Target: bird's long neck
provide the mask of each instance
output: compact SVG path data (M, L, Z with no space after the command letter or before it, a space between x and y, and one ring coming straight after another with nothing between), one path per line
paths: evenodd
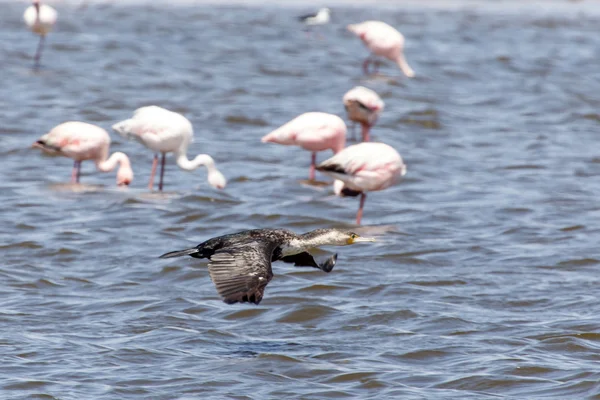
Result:
M361 135L362 133L362 141L364 142L368 142L370 139L369 132L370 134L370 125L366 123L362 123L361 125L362 129Z
M287 245L282 248L283 256L297 254L311 248L335 244L334 237L336 236L334 232L324 231L326 232L317 232L313 231L300 235L296 238L291 240Z
M104 160L96 160L96 166L99 171L105 172L109 172L113 170L118 163L121 169L125 168L126 169L131 169L131 165L128 156L121 152L114 152L108 159Z
M397 65L398 65L404 74L408 77L414 77L414 70L410 67L405 58L403 51L401 51L396 60Z
M39 1L34 1L33 4L34 8L35 6L36 12L36 16L39 20L40 10L40 6Z
M196 169L201 166L205 166L209 173L216 170L215 163L212 157L208 155L204 154L197 155L193 160L189 160L185 152L177 152L176 155L176 162L179 167L183 169L188 171L192 171Z

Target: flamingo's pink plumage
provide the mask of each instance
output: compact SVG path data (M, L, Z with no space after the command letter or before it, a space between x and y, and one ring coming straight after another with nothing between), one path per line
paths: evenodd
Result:
M79 179L81 162L87 160L93 160L98 170L104 172L112 171L118 163L119 167L117 174L117 185L129 185L134 178L129 159L124 153L115 152L108 158L111 139L107 132L98 126L83 122L69 121L55 127L49 132L41 137L32 146L38 148L47 153L71 158L75 160L72 176L72 182L78 183Z
M357 86L346 93L343 97L343 102L350 120L361 124L362 130L362 140L365 142L369 141L369 137L370 129L376 122L385 105L383 101L375 91L362 86Z
M362 217L364 204L366 197L365 192L384 190L399 181L406 172L406 167L399 153L389 145L381 143L363 142L346 148L329 159L316 166L318 170L338 180L334 185L336 194L340 194L342 189L349 190L361 195L360 204L355 223L360 224Z
M309 180L314 180L315 176L316 152L323 151L331 149L335 155L344 148L346 139L346 126L344 122L340 117L330 114L318 112L308 112L297 117L268 134L261 139L262 143L270 142L285 145L295 145L312 152L312 157L309 175Z
M407 77L414 77L415 73L406 61L404 54L404 44L405 40L403 35L393 27L381 21L367 21L357 24L348 25L347 29L360 38L373 54L386 58L396 63ZM366 74L368 74L368 64L372 61L368 57L363 64L363 68Z

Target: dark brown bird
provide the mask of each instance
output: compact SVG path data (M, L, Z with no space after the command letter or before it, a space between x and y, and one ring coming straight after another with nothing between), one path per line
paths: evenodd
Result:
M210 239L193 248L163 254L160 258L169 258L187 255L196 258L206 258L210 260L208 267L211 278L224 302L228 304L250 302L258 305L263 297L265 288L273 276L271 262L280 260L301 267L314 267L328 273L333 269L337 259L337 253L319 265L307 250L315 247L327 245L343 246L361 242L371 242L375 239L361 237L353 232L336 229L319 229L300 235L285 229L272 229L268 228L243 231Z

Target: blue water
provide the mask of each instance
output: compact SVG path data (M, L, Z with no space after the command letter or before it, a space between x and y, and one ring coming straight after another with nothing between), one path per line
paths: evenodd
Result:
M230 6L56 2L60 22L49 36L40 71L30 70L37 40L20 21L25 3L3 3L0 15L0 131L1 181L0 349L0 398L21 399L359 398L364 399L600 399L600 301L599 112L600 7L593 1L574 3L383 3L374 7L334 4L331 24L307 36L294 18L318 6ZM357 199L335 197L330 186L305 186L309 154L299 149L259 143L261 136L305 111L323 111L345 116L341 98L346 91L358 84L377 90L387 105L372 133L373 140L390 144L402 154L409 171L400 185L368 195L362 227L353 226ZM155 104L184 114L194 124L195 138L189 154L209 153L228 179L227 189L217 192L207 184L204 170L182 172L169 157L164 194L147 191L152 155L146 148L112 134L112 150L129 154L136 176L130 188L116 189L113 174L101 174L84 161L81 187L68 184L72 163L69 159L43 156L28 147L51 127L68 120L81 120L109 128L141 106ZM202 261L190 258L159 260L158 255L239 229L279 226L301 232L324 227L352 228L379 238L377 243L338 249L339 261L331 274L277 263L261 306L222 304ZM363 77L360 66L368 51L344 29L346 24L369 19L385 20L406 36L406 56L418 77L408 80L388 61L375 77Z

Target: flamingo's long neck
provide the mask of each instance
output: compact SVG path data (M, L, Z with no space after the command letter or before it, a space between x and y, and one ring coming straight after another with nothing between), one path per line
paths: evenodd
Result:
M185 152L180 150L181 151L175 153L177 165L184 170L191 171L201 166L205 166L207 169L207 175L209 184L214 187L222 190L226 184L226 180L219 170L218 170L212 157L208 155L204 154L197 155L193 160L189 160L186 155Z
M403 52L400 52L396 61L397 64L405 75L412 78L415 74L414 71L409 65L406 60Z
M366 123L362 123L361 125L362 129L362 141L364 142L368 142L370 139L370 125Z
M96 160L96 166L99 171L105 172L109 172L113 170L118 163L121 169L125 168L126 169L131 169L129 158L124 153L120 152L114 152L108 159L104 160Z
M205 166L209 173L216 170L215 164L213 159L209 155L203 154L197 155L193 160L189 160L185 152L177 152L176 155L176 162L179 167L183 169L188 171L192 171L196 169L201 166Z
M34 0L33 5L36 11L36 19L39 20L40 20L40 6L39 1L35 1Z

